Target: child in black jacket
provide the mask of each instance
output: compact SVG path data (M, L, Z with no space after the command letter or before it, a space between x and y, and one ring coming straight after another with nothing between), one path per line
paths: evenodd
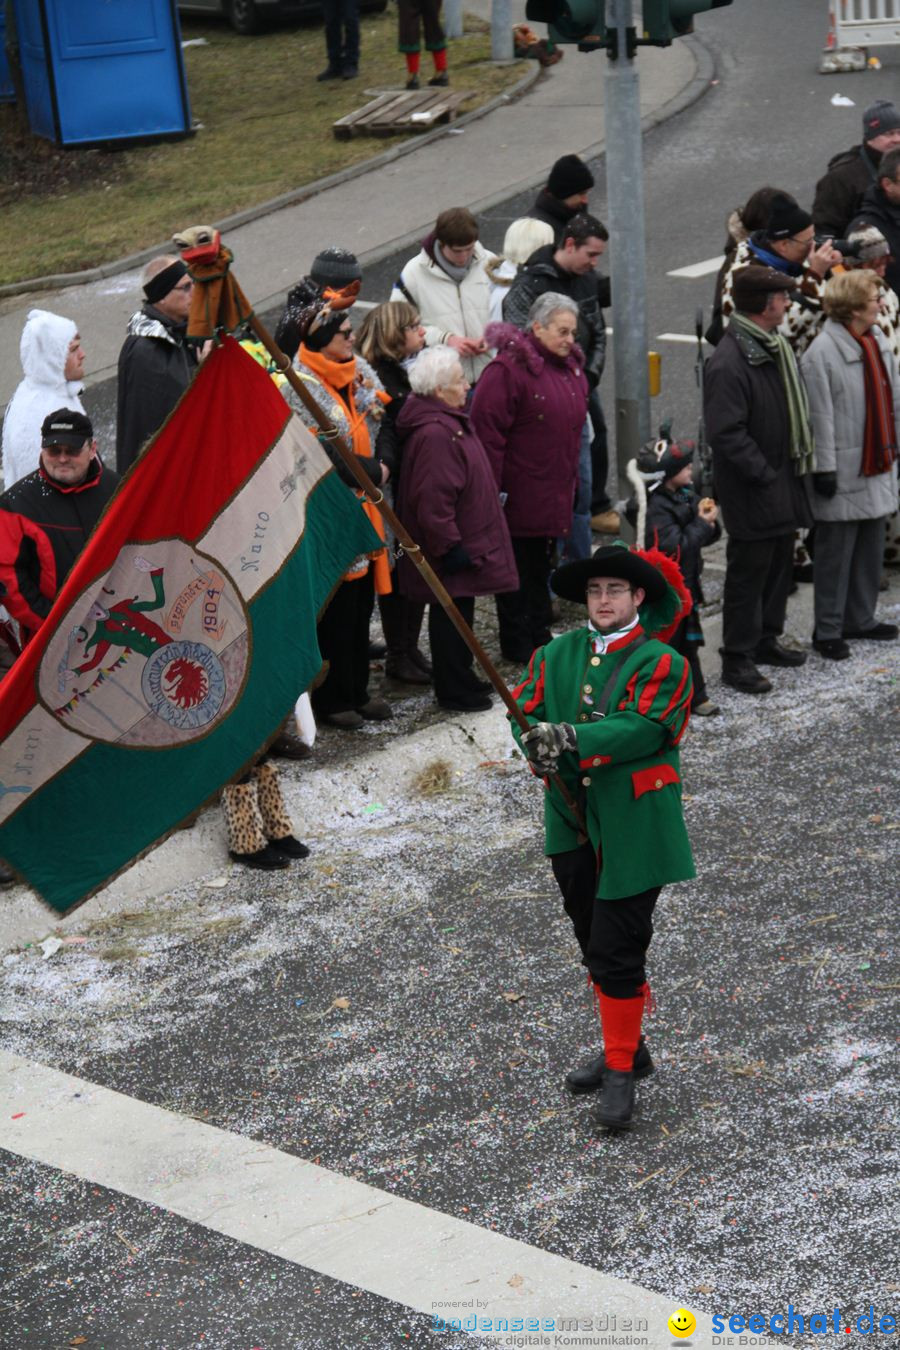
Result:
M643 546L657 548L677 561L694 603L691 613L684 619L669 643L689 660L694 688L691 711L693 715L710 716L719 713L719 707L709 700L699 658L699 648L705 643L697 607L705 602L701 586L702 561L701 549L717 541L721 534L717 505L710 497L699 500L691 484L694 447L691 442L675 442L661 439L641 452L634 472L628 474L636 486L638 499L637 530L639 540L643 520ZM645 513L640 507L642 494L646 501Z

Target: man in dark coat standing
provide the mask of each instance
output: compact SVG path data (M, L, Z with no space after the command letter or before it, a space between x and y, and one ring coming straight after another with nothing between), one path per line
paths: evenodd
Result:
M805 392L790 345L777 331L797 282L772 268L752 264L733 273L734 313L705 370L704 413L712 453L716 486L728 536L723 608L722 680L744 693L766 693L772 686L753 662L782 667L803 665L806 654L784 647L778 640L783 629L791 583L794 531L812 525L807 485L813 468L813 444Z
M835 238L844 237L851 222L860 210L864 195L869 188L877 186L882 156L900 145L900 112L892 102L880 100L866 108L863 118L863 142L835 156L830 160L827 173L818 181L812 213L817 233Z
M550 225L554 232L554 241L557 246L562 243L566 227L576 214L587 212L590 191L594 185L594 178L586 164L576 154L568 154L558 159L553 165L545 187L541 191L528 215Z
M900 296L900 146L884 155L879 166L878 179L865 193L859 212L851 223L850 233L869 226L875 226L886 239L890 250L890 255L885 272L885 280L894 292Z
M163 257L149 262L141 275L145 302L129 323L127 336L120 353L118 365L116 469L122 475L137 458L145 442L158 431L187 388L198 364L197 349L186 344L185 337L193 284L181 258Z

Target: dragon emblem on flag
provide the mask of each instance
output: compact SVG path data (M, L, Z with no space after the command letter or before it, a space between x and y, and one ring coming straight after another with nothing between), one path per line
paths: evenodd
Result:
M148 545L125 545L111 570L73 604L43 656L38 679L39 697L46 709L70 730L89 738L145 748L178 745L206 734L232 709L243 685L249 657L249 619L240 591L220 564L177 538Z

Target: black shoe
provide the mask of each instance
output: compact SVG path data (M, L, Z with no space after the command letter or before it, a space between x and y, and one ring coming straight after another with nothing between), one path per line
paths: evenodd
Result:
M772 689L771 682L760 673L749 656L723 654L722 675L722 682L741 692L757 694L768 692Z
M814 638L812 644L814 649L825 658L833 660L841 660L849 658L851 654L850 646L841 638L820 640Z
M345 66L341 72L341 78L346 81L357 78L359 73L357 66Z
M428 80L428 85L434 87L447 87L449 84L449 77L447 71L443 71L437 73Z
M605 1069L600 1096L593 1118L596 1123L612 1129L629 1130L633 1124L635 1073Z
M420 82L417 75L412 75L407 81L405 87L407 91L414 91L420 89Z
M486 711L493 707L492 699L485 694L480 694L473 692L469 694L462 694L452 699L438 699L439 706L444 710L462 712Z
M309 856L310 848L290 834L279 839L269 839L270 846L286 857L292 859L303 859Z
M364 718L356 711L351 709L322 715L319 720L324 723L345 730L356 730L364 725Z
M297 736L287 732L282 732L270 746L268 752L272 757L296 760L309 759L313 750Z
M386 699L378 698L370 698L367 702L355 710L366 720L383 721L391 719L394 714L392 706Z
M240 854L230 849L229 854L233 861L240 863L248 867L263 870L282 870L290 866L290 859L276 848L273 843L268 843L265 847L253 853Z
M773 638L764 641L759 644L753 653L753 659L760 664L781 667L799 667L806 663L807 657L806 653L788 648L782 645L777 639Z
M377 660L386 656L388 648L385 642L370 641L368 645L368 654L369 660Z
M863 631L845 631L842 636L846 639L861 640L872 640L881 641L896 640L900 634L900 630L896 625L884 622L879 622L873 628Z
M605 1067L605 1056L601 1053L598 1057L566 1074L565 1085L573 1095L584 1095L597 1090L602 1084ZM637 1080L645 1078L654 1072L654 1065L643 1036L640 1039L633 1063L633 1078Z
M330 66L319 73L316 77L317 82L322 82L330 80L340 79L342 74L340 70Z
M385 675L392 680L407 684L425 686L431 684L431 679L407 653L396 656L388 656L385 665Z

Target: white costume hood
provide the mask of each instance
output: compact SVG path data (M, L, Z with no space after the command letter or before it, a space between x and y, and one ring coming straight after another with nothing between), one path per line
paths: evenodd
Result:
M5 489L36 469L39 464L41 423L48 414L64 407L84 412L80 397L82 383L63 378L70 343L78 331L74 321L43 310L35 309L29 312L20 343L20 358L25 377L17 388L7 408L3 424L2 443L2 464Z

